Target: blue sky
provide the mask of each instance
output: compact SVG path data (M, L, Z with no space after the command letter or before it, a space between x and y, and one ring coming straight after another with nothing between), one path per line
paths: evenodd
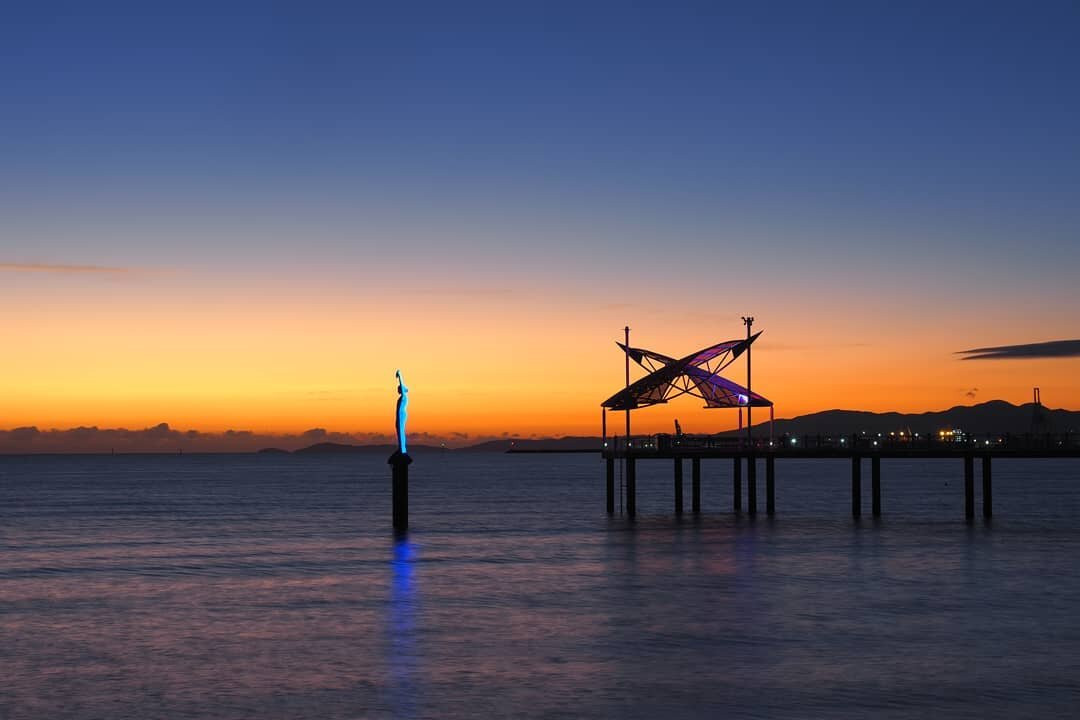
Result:
M941 235L992 250L1020 232L1041 248L1072 253L1079 211L1074 201L1080 176L1079 9L1075 3L858 3L652 4L363 4L187 3L161 11L149 3L39 3L10 10L0 37L4 113L0 117L6 221L25 229L71 226L14 253L57 262L75 253L81 261L175 262L201 242L193 235L179 254L143 234L154 223L245 223L257 216L273 227L279 219L310 226L315 249L361 218L379 229L455 228L486 243L484 228L514 246L513 227L549 227L555 245L574 227L590 229L603 250L628 242L647 246L660 230L691 247L706 245L717 220L782 237L791 225L820 226L842 246L876 240L859 234L872 227ZM103 220L122 208L137 237L130 239ZM94 231L101 259L72 235L77 224Z
M450 275L462 284L557 282L619 294L625 281L673 294L723 278L735 291L750 292L761 277L803 302L837 282L883 301L969 296L982 305L1057 305L1070 299L1080 252L1080 93L1080 8L1074 3L393 3L105 3L29 3L11 11L0 33L0 75L5 111L0 116L0 244L4 261L170 268L229 275L242 283L244 268L332 274L344 267L407 261L420 279ZM993 337L988 342L1022 342L1033 338Z

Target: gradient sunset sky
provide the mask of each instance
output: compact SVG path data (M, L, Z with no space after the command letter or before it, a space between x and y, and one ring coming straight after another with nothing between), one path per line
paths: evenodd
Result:
M956 350L1080 338L1080 3L1044 2L480 3L24 3L6 9L0 38L0 429L171 425L210 431L238 428L284 433L319 427L348 432L393 431L394 369L401 368L412 391L410 430L438 434L598 434L601 401L622 385L621 330L630 324L633 343L675 356L744 333L739 315L756 316L754 389L776 401L778 418L829 408L922 411L991 399L1027 402L1036 384L1050 406L1080 408L1080 358L964 361ZM676 416L689 433L733 428L737 417L684 400L636 414L636 430L668 429Z

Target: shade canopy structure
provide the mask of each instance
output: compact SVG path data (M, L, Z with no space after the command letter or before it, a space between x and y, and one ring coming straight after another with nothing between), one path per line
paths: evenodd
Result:
M647 349L630 347L622 343L616 343L627 355L649 373L601 403L606 410L628 411L665 403L682 395L689 395L703 399L706 408L773 407L772 401L718 374L748 349L761 333L759 332L745 339L724 341L677 359Z

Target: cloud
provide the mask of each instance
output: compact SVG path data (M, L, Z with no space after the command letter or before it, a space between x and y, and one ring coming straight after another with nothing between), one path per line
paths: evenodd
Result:
M29 263L8 263L0 262L0 271L11 272L35 273L72 274L103 274L107 275L128 274L134 272L133 268L88 265Z
M301 433L274 434L232 429L216 432L174 429L166 422L151 427L140 429L87 427L83 426L67 429L41 429L32 426L0 431L0 453L38 453L181 452L252 452L269 447L293 450L323 442L362 445L386 445L395 442L393 434L381 432L365 432L345 433L315 427ZM415 443L453 447L494 439L494 436L474 436L458 431L449 432L445 436L422 431L408 433L409 440Z
M978 348L960 351L954 354L965 355L962 360L1013 359L1028 359L1080 357L1080 340L1060 340L1047 342L1005 346Z

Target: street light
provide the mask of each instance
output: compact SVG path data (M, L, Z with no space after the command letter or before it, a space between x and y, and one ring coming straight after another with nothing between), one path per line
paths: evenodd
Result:
M742 316L742 320L747 328L747 346L746 350L747 358L747 390L752 391L751 378L751 346L749 341L751 337L752 327L754 320L753 316ZM752 402L748 402L747 407L747 429L748 439L752 445L753 441L752 434Z

